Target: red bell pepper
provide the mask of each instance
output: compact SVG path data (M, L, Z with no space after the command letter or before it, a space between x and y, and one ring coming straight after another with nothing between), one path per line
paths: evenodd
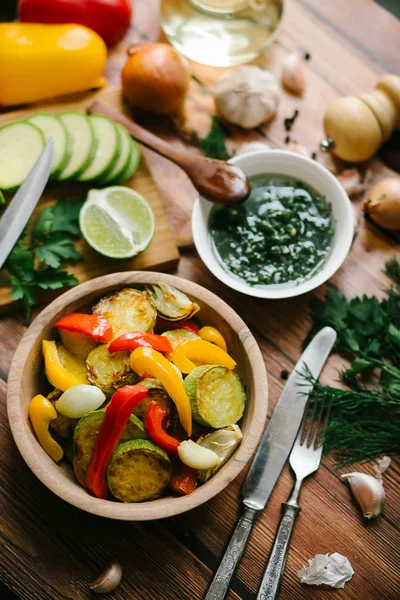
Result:
M108 349L109 353L120 351L133 350L139 347L151 347L160 352L172 352L173 350L170 341L167 337L145 332L136 331L134 332L126 333L113 340Z
M62 318L57 322L55 323L54 327L72 332L83 334L99 342L108 342L112 340L113 336L113 330L111 324L103 317L98 315L94 315L77 313L73 313Z
M182 496L190 494L194 491L197 485L198 481L198 475L197 470L187 466L188 465L181 464L178 469L173 475L170 482L169 487L172 491Z
M165 320L157 316L155 327L156 330L165 331L176 329L186 329L193 332L198 335L199 329L192 320L175 321L173 322Z
M129 28L132 18L132 6L130 0L19 0L18 11L20 21L38 23L76 23L90 28L96 32L103 38L107 45L112 45L121 39Z
M153 401L150 404L147 412L145 425L147 434L152 441L166 451L172 454L177 454L177 451L180 444L180 441L166 433L162 426L163 419L168 413L157 403Z
M125 428L130 416L135 408L145 397L148 391L146 387L139 385L127 385L117 390L112 397L106 409L104 418L99 432L97 438L94 450L86 475L86 486L93 492L96 497L106 499L108 494L108 489L105 480L105 475L108 464Z

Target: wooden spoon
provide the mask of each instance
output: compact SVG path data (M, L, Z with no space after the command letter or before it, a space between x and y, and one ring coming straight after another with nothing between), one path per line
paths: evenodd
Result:
M118 112L97 101L87 108L89 113L103 114L123 125L134 138L145 146L176 164L185 172L200 195L212 202L224 204L236 204L246 199L250 193L250 185L243 171L237 167L221 161L197 156L184 151L178 150L166 142Z

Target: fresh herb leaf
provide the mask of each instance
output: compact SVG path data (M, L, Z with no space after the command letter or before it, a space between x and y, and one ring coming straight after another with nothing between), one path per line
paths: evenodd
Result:
M81 258L81 254L76 249L72 241L64 237L60 238L59 234L54 234L49 240L41 245L35 252L37 260L53 268L57 269L61 264L62 260L78 260Z
M400 287L400 263L393 256L393 258L386 262L385 268L384 272L396 285Z
M51 232L54 219L53 212L53 206L46 206L40 212L33 229L32 235L33 243L45 240L50 233Z
M32 270L34 265L34 259L32 254L31 249L23 245L21 239L19 239L10 253L4 265L4 269L8 270L10 274L23 279L24 273L28 272Z
M35 283L39 288L44 289L48 289L52 290L59 289L63 287L70 287L76 285L78 282L77 278L73 275L65 271L54 270L52 267L47 267L46 269L36 272Z
M59 232L68 233L74 236L78 236L80 234L79 223L79 214L82 204L81 202L75 201L58 201L53 207L53 215L52 232Z
M211 128L207 136L200 141L200 148L204 153L206 157L222 160L229 160L230 155L226 147L224 133L216 115L212 115Z

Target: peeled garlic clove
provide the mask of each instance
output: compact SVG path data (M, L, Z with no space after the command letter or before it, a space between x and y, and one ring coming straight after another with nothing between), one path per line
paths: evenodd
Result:
M372 221L380 226L390 230L400 230L400 178L394 177L385 179L377 183L370 191L367 201L363 204L362 209L364 213L368 214Z
M271 150L270 146L267 144L263 142L259 142L255 141L257 142L250 142L246 143L239 147L236 151L236 155L241 155L256 151L260 151Z
M302 94L305 88L305 79L303 66L298 55L294 53L287 55L282 64L282 84L287 90L295 94L300 95Z
M199 469L200 470L213 468L218 464L220 460L217 454L211 450L203 447L191 440L188 440L181 442L178 448L178 453L179 457L184 464L195 469Z
M348 479L352 492L362 511L365 518L370 519L378 516L382 510L385 497L384 489L381 480L364 473L353 472L348 474L341 474L342 479Z
M90 585L90 589L94 592L100 594L106 594L116 589L120 583L122 578L122 570L121 566L119 562L113 559L107 566L103 573Z

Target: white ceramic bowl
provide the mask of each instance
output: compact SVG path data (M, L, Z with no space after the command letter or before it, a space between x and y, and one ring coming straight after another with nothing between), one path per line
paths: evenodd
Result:
M192 229L195 246L201 258L210 271L220 280L228 286L240 292L255 297L274 299L280 299L300 295L316 288L329 279L340 268L348 253L352 242L354 231L354 218L352 206L348 197L338 180L325 168L315 161L288 151L274 150L261 150L238 156L228 161L243 169L247 176L271 174L281 174L297 178L309 185L326 198L332 206L332 215L335 222L335 231L330 252L323 267L311 278L298 285L291 287L285 287L273 285L263 288L255 288L238 279L223 269L218 260L213 250L208 229L208 218L213 204L200 196L196 201L192 216Z

